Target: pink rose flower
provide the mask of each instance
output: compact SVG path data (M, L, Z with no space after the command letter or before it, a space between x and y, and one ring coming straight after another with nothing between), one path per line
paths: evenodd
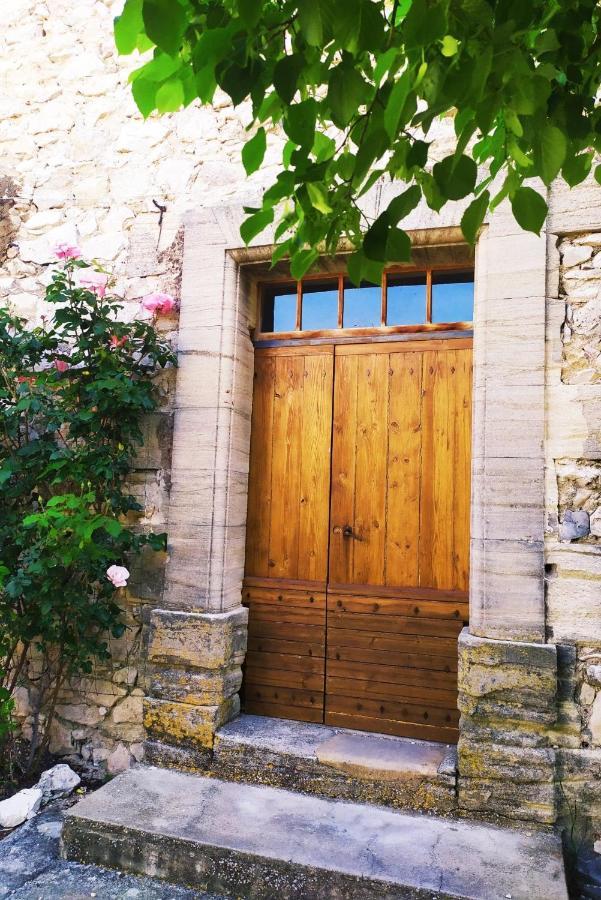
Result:
M66 260L71 259L77 259L81 257L81 249L76 245L71 244L67 242L60 242L55 245L54 252L58 259Z
M168 314L173 311L176 305L176 301L168 294L158 292L149 294L142 299L141 304L144 309L155 314Z
M76 281L79 287L86 289L97 294L101 299L105 295L109 275L99 272L91 268L77 270L76 276Z
M126 344L128 339L126 335L120 338L116 334L112 334L109 342L111 349L116 349L121 347Z
M69 369L69 365L66 361L58 359L54 359L53 364L55 368L59 373L63 373Z
M109 581L117 588L126 587L130 573L127 568L116 565L112 565L107 569L106 574Z

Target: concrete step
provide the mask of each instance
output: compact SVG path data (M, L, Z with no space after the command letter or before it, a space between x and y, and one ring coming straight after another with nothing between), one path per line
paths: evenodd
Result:
M233 897L266 900L367 900L374 898L468 898L472 900L519 900L567 900L560 843L556 835L399 812L374 806L325 799L265 786L254 786L148 767L129 770L86 798L67 813L63 834L63 851L68 859L107 866Z
M331 798L383 805L399 809L428 811L443 815L453 813L456 807L456 748L451 745L392 737L281 719L250 715L243 715L217 731L213 757L207 774L233 781L276 786Z

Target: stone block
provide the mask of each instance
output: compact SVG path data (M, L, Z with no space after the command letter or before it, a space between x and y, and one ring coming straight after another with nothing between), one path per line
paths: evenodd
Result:
M462 735L458 744L458 760L460 777L487 780L496 779L523 784L553 782L555 767L555 751L549 748L527 748L515 746L506 746L475 742Z
M212 748L215 731L218 727L238 714L240 707L239 697L235 695L218 705L204 707L149 698L144 699L144 724L150 739L172 745L192 748L199 747Z
M148 660L153 663L181 666L189 666L202 669L218 669L233 663L242 664L246 648L248 610L241 606L237 609L224 614L181 612L156 609L151 612L148 641Z
M520 720L528 722L552 723L556 717L557 667L557 653L555 645L549 645L492 640L476 637L464 629L458 641L459 655L459 708L463 714L485 718Z
M191 705L204 706L217 704L238 692L242 682L242 670L238 665L223 669L202 671L198 670L166 668L159 666L148 666L146 673L147 692L150 696Z
M495 817L499 815L511 819L550 825L556 821L557 798L555 785L551 783L541 785L537 783L528 784L514 783L493 779L466 779L459 777L459 808L469 813Z

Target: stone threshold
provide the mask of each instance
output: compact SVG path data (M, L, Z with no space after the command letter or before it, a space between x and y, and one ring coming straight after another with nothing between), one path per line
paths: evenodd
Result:
M277 900L369 900L373 898L465 898L469 900L500 900L507 897L567 900L560 839L556 835L395 811L375 806L323 799L263 785L240 784L151 767L140 767L122 774L68 811L63 832L63 852L67 859L107 866L233 897Z
M212 760L205 774L233 781L269 785L330 798L389 806L395 808L450 814L456 810L456 746L408 739L254 715L243 715L220 728L216 733Z

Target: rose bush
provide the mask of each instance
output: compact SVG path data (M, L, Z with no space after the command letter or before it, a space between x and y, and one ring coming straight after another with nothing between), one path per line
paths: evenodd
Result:
M129 573L124 564L147 548L165 549L165 535L135 530L131 524L140 508L127 485L137 446L141 444L143 418L157 407L156 372L176 362L172 350L157 334L154 321L121 322L122 300L110 292L110 275L82 260L77 247L64 244L56 249L63 264L54 271L45 295L54 312L40 327L30 328L8 309L0 309L0 760L14 760L12 718L16 688L26 682L34 699L32 737L27 758L18 762L22 771L36 770L46 751L52 718L63 684L74 675L91 672L96 661L109 659L108 635L121 636L125 628L116 593L126 585ZM170 304L152 307L155 314L174 309L174 300Z

